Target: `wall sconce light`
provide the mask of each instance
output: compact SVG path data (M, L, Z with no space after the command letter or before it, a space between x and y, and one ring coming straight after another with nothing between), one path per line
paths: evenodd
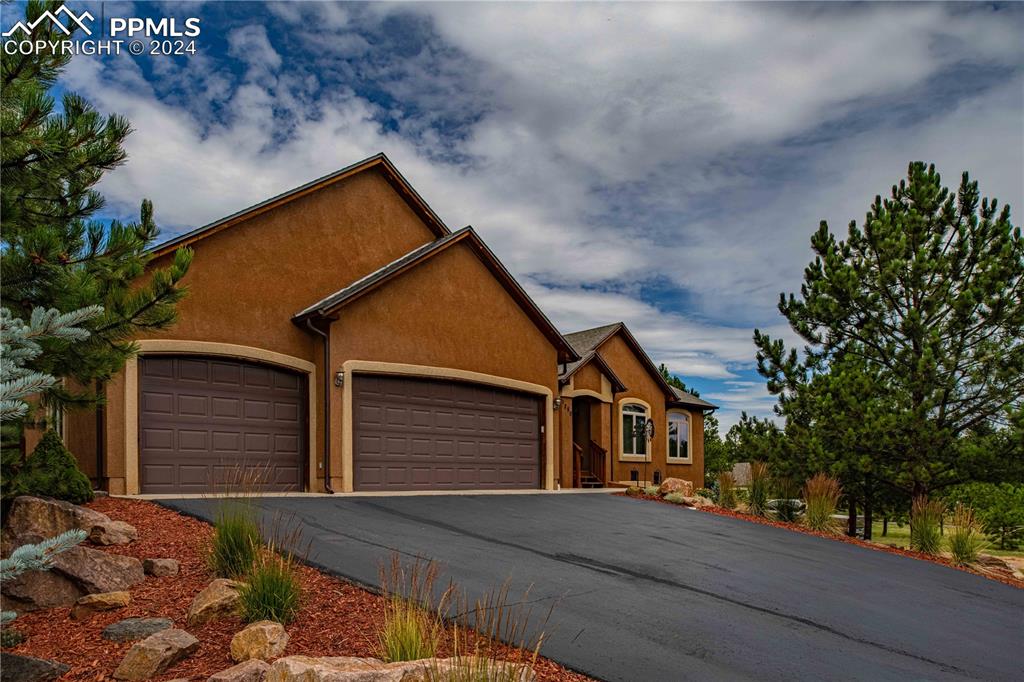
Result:
M338 370L334 377L334 385L337 387L341 387L344 382L344 370Z
M555 398L553 405L556 410L560 408L562 404L562 400L559 396L559 398Z

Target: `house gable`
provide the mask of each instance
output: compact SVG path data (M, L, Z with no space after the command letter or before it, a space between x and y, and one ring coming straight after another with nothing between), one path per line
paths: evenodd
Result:
M427 224L376 165L324 184L231 224L230 229L211 230L190 243L196 254L185 281L189 294L178 304L179 320L171 329L144 335L149 338L177 338L251 345L256 334L261 348L308 358L313 344L309 334L290 322L297 310L360 278L404 254L437 239L437 227ZM157 268L173 255L168 251L152 261Z

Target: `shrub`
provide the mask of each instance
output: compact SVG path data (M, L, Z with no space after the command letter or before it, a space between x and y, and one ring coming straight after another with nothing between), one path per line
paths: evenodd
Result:
M769 467L766 461L751 461L750 466L750 480L749 489L748 510L751 514L759 516L767 516L769 509L768 505L769 485Z
M786 522L797 522L802 512L802 502L798 499L799 489L792 479L784 477L776 479L775 483L777 498L769 502L769 506L778 520Z
M681 493L675 492L667 494L664 498L667 501L676 504L686 504L685 500L686 500L685 496Z
M699 488L694 491L694 495L703 497L714 502L717 500L717 494L713 488Z
M943 502L936 500L929 500L924 494L914 498L912 502L911 513L910 544L912 549L923 553L935 555L939 553L942 543L941 524L944 508Z
M839 481L835 478L822 473L818 473L807 480L803 490L805 505L804 524L812 530L827 532L835 532L838 526L834 517L842 491Z
M652 486L654 485L645 487L643 491L645 495L653 497L659 497L659 486Z
M448 597L442 597L440 607L434 603L434 586L437 574L436 564L432 562L425 563L418 559L407 567L402 565L396 553L387 568L382 567L380 573L381 593L386 599L385 615L378 632L378 657L387 662L408 661L436 657L444 627L440 611Z
M5 457L4 496L31 495L45 496L80 504L91 501L93 497L91 481L79 470L76 459L65 447L59 435L54 430L47 430L32 454L22 462L16 463Z
M26 636L22 631L6 628L0 631L0 648L11 648L17 646L26 640Z
M637 496L641 495L642 491L638 486L629 486L626 491L626 494L630 496Z
M976 521L973 509L961 503L957 503L954 509L951 520L952 527L948 535L947 540L953 563L959 566L966 566L976 562L981 551L986 544Z
M242 618L247 622L269 620L284 624L294 619L300 609L301 601L301 584L295 566L294 557L290 554L280 554L269 547L260 551L245 581L239 589L239 608Z
M972 508L985 533L998 543L998 549L1016 549L1024 538L1024 484L1014 484L1005 482L1000 484L986 483L974 483L958 486L950 491L949 497L950 501L961 501Z
M736 489L733 476L730 471L724 471L719 474L717 482L719 490L718 495L718 504L722 507L728 509L735 509L737 505Z
M220 502L214 526L214 533L207 554L207 563L212 572L218 576L235 579L245 575L251 570L261 550L262 544L260 532L252 505L247 500L227 498Z

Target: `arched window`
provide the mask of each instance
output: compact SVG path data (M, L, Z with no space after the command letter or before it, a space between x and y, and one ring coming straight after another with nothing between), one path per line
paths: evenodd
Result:
M642 457L647 456L647 440L644 432L638 435L636 431L637 425L646 423L648 416L648 409L642 404L632 403L622 405L622 455Z
M689 438L690 432L688 415L678 412L669 412L668 417L667 433L668 449L668 461L690 461Z

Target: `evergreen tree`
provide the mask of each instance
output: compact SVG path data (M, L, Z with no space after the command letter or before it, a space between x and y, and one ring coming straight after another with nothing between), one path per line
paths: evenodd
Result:
M131 128L125 118L115 115L102 117L85 99L71 92L63 93L59 107L50 91L71 56L42 49L33 55L3 53L0 65L2 84L0 95L0 209L2 213L3 305L15 318L28 319L36 309L70 311L102 305L102 313L84 324L89 339L73 343L59 337L40 341L43 351L30 362L29 368L62 379L69 376L86 387L117 372L135 349L130 339L141 330L167 327L175 320L175 305L185 293L180 283L190 265L191 251L179 250L165 269L147 269L148 251L158 237L150 202L144 200L139 221L102 223L90 219L105 203L95 187L105 173L126 161L123 143ZM90 394L71 395L60 382L44 390L43 402L59 403L93 398ZM63 40L51 23L43 20L33 29L32 40ZM55 11L61 3L32 1L26 5L26 19L30 22L47 10Z
M943 187L936 169L915 162L887 200L877 197L861 229L851 222L846 240L837 240L824 221L810 241L817 258L807 267L800 295L781 296L779 309L806 344L804 358L761 332L755 332L759 366L771 392L779 396L779 412L786 417L786 432L800 433L831 466L832 472L859 479L869 500L879 482L913 496L977 477L998 478L1020 468L1024 451L1011 445L994 458L993 452L970 447L971 435L979 429L1004 430L1019 416L1024 388L1024 244L1019 227L1011 225L1009 208L980 197L977 184L965 173L956 194Z

